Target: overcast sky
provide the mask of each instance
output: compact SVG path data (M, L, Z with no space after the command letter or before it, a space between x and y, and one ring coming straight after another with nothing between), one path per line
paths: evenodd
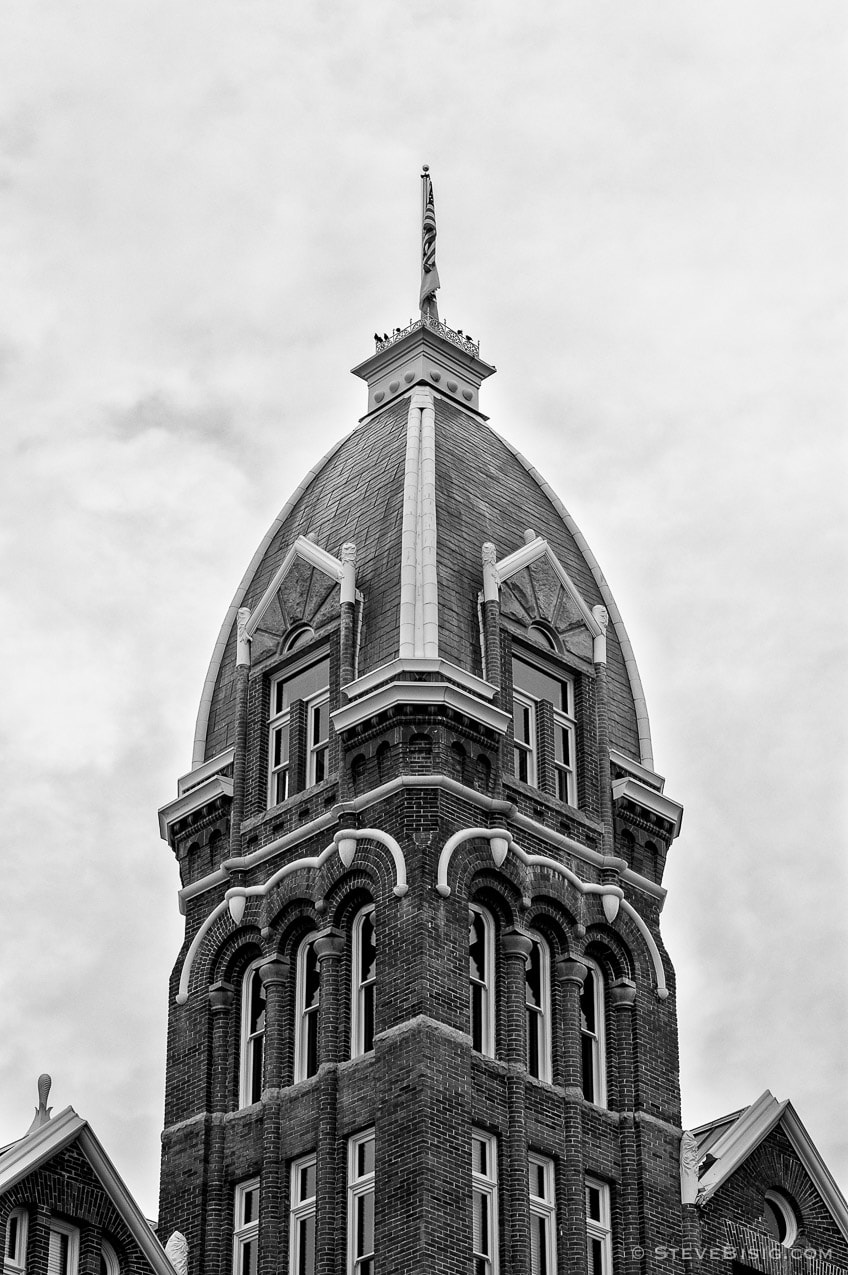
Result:
M845 896L846 486L846 8L842 0L561 0L384 0L296 5L262 0L5 0L0 15L0 410L2 422L0 628L3 922L0 928L0 1144L23 1134L31 1118L39 1071L54 1074L53 1104L87 1116L149 1216L156 1214L168 974L181 940L176 867L155 819L190 763L194 715L225 606L263 533L305 472L366 410L365 388L347 370L373 351L372 332L405 324L417 309L420 164L431 164L438 219L441 316L472 334L500 372L483 386L480 406L556 488L597 555L626 621L647 693L658 768L687 813L669 860L664 935L678 974L684 1120L689 1126L752 1102L766 1087L794 1104L844 1190L848 1186Z

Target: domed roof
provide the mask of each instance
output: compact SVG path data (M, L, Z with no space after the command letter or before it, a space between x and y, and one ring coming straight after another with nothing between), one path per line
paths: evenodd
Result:
M532 526L588 609L602 604L611 616L607 642L611 745L647 765L652 765L647 712L628 637L600 569L567 511L533 468L472 409L451 399L446 386L425 389L433 408L435 543L439 658L479 677L483 676L478 599L483 588L482 545L493 542L501 559L523 546L527 528ZM360 677L399 657L405 486L410 482L407 437L410 404L420 382L402 388L392 381L392 400L376 408L308 474L273 523L245 573L226 616L210 664L197 721L194 765L217 755L231 744L236 656L236 612L241 607L256 609L298 537L305 537L336 558L345 542L356 545L356 587L363 598L357 668ZM525 596L517 585L512 611L522 619L555 619L555 585L526 583Z

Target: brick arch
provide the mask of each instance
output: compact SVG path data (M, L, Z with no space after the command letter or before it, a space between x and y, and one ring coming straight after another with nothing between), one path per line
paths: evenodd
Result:
M600 923L589 925L579 955L587 957L600 967L605 977L610 983L621 977L633 979L636 966L632 951L619 935L606 925Z
M551 896L540 895L534 897L530 908L524 917L524 924L527 928L540 934L546 941L551 951L552 960L560 956L572 955L573 940L572 936L577 924L576 917L561 899Z

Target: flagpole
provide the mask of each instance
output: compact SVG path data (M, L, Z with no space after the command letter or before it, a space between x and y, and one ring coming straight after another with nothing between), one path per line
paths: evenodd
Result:
M423 248L424 241L427 186L427 179L429 171L429 165L425 163L422 167L421 180L421 246L420 250L421 260L421 268L422 282L424 275ZM422 320L425 316L425 308L426 306L429 313L429 308L426 301L422 301L420 305L420 313Z

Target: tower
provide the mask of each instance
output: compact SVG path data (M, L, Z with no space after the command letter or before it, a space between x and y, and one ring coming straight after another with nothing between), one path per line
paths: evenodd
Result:
M630 642L601 570L561 502L523 457L490 429L480 407L481 383L494 372L471 338L440 323L435 304L435 221L429 175L424 174L421 318L376 341L374 353L353 370L367 385L367 413L295 491L256 552L225 618L202 695L192 768L159 818L179 863L187 933L171 986L160 1230L187 1235L192 1275L299 1273L433 1275L652 1270L656 1250L683 1242L675 979L659 931L665 859L682 817L653 766L647 713Z

